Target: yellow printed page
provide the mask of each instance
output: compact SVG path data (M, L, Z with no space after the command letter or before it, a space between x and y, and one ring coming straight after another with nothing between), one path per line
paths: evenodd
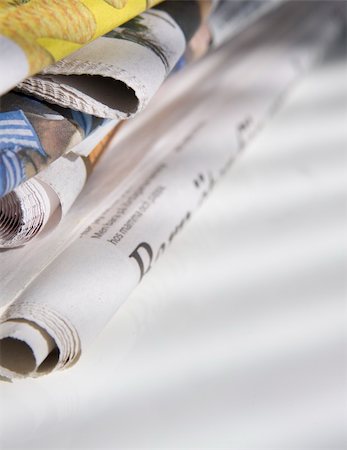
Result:
M16 44L24 53L28 61L28 76L38 72L48 65L66 56L96 38L108 32L163 0L0 0L0 36ZM0 60L1 66L6 67L7 61L2 61L4 55L0 54Z

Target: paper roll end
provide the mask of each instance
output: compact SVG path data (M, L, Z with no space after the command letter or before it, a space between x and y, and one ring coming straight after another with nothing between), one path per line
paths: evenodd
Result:
M9 379L31 376L38 376L53 370L57 363L59 358L59 352L53 339L49 336L47 332L33 323L23 320L11 320L0 324L0 375Z
M46 192L39 182L33 179L21 185L15 190L0 199L0 248L14 248L25 244L38 234L44 226L51 214L50 201Z

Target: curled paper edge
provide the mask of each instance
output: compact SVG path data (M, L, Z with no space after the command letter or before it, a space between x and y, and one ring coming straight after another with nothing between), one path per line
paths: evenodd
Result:
M6 311L0 322L0 376L10 379L42 376L54 370L72 366L79 359L81 352L81 346L79 337L74 327L68 320L52 309L38 304L25 302L18 308L15 304L10 306ZM17 364L22 359L21 370L16 370Z

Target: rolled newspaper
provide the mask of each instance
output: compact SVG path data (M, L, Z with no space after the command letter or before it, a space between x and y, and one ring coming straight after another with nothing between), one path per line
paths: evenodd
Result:
M340 30L341 19L327 3L323 6L290 3L265 19L249 35L245 35L237 45L225 46L191 69L188 86L181 89L175 84L175 115L166 108L159 108L154 117L169 118L170 136L158 133L152 150L122 186L116 189L117 199L91 221L78 238L32 278L26 288L18 291L14 300L3 314L0 327L1 375L10 378L41 375L74 364L133 289L177 236L240 150L274 109L283 93L302 72L309 67L336 38ZM134 143L129 135L121 144ZM266 40L270 29L273 45ZM238 64L230 65L229 60L236 57ZM138 146L142 145L143 137L138 133ZM206 92L213 92L213 96L206 96ZM140 131L146 132L147 123ZM243 52L246 43L248 52Z
M61 157L35 177L21 185L16 189L0 199L0 248L11 248L23 245L40 235L46 235L54 229L69 210L81 192L90 173L116 132L115 126L98 144L87 152L88 144L84 148L85 157L79 156L73 152Z
M70 54L96 38L108 32L159 2L161 0L0 0L0 96L12 88L26 77L38 72L48 65Z

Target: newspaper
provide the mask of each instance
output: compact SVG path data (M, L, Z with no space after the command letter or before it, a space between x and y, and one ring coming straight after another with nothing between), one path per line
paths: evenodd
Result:
M162 7L152 9L140 15L129 22L87 45L82 49L54 65L50 66L37 76L28 78L17 86L20 90L50 102L100 117L124 119L131 117L146 106L184 52L188 41L200 25L200 11L197 1L175 2L164 2Z
M119 147L140 148L145 155L138 164L109 195L106 202L99 206L83 223L84 229L80 235L60 247L60 253L46 255L54 241L39 249L40 269L36 261L36 271L21 272L21 283L15 287L15 258L9 252L1 255L3 271L1 290L4 302L12 302L1 317L1 374L8 378L36 376L73 365L142 278L169 247L239 152L278 104L284 92L302 72L308 68L336 38L340 30L341 18L328 3L320 6L304 4L301 8L289 3L251 30L252 39L244 34L237 45L224 46L167 86L171 88L151 112L150 121L142 119L139 126L134 125L135 136L130 133L119 143ZM156 126L156 136L148 131L151 126ZM271 28L272 46L266 38ZM231 59L237 62L233 65L228 64ZM81 224L73 232L81 230ZM22 252L16 260L21 261ZM206 97L206 92L214 93Z
M98 37L108 32L159 2L159 0L7 0L1 0L0 8L0 96L12 88L26 77L38 72L50 64L63 58Z
M84 157L72 151L65 156L61 157L36 176L24 183L8 194L0 199L0 248L11 248L25 245L35 237L45 235L57 227L62 219L70 209L82 190L90 174L110 140L118 130L114 127L95 147L93 141L84 143Z

